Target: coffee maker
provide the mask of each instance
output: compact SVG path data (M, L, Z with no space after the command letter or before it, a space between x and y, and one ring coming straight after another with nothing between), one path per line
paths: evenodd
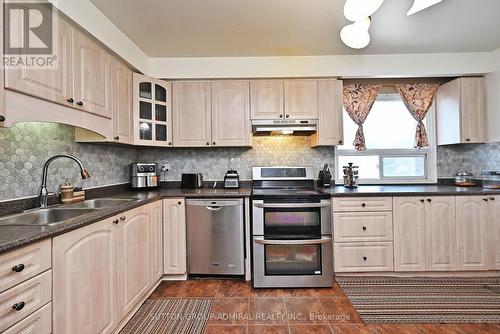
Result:
M155 188L158 186L157 165L156 163L132 163L131 166L131 180L132 188L136 188L140 189L145 188Z

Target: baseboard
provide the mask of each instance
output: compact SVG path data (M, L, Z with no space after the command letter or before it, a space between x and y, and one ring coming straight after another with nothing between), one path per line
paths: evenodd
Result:
M172 281L187 280L187 273L185 274L165 275L160 279L163 281Z
M496 277L500 276L500 271L469 271L453 272L447 271L449 272L377 272L347 273L335 273L335 276L372 276L395 277Z

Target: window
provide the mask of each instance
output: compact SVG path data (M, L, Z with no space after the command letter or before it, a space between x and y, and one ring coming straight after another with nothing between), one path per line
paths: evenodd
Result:
M344 127L344 145L336 147L336 179L342 184L343 166L350 162L359 167L360 183L405 183L409 182L420 183L429 183L436 182L436 164L435 159L436 149L434 137L434 105L429 111L424 121L430 142L430 147L419 149L414 148L415 134L417 123L409 112L398 94L379 94L363 126L367 150L360 152L356 151L352 144L358 127L351 119L345 110L343 115Z

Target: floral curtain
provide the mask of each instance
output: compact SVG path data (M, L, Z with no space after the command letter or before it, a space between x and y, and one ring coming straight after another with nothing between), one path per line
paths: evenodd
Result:
M366 150L364 133L363 132L363 125L383 85L355 84L348 85L344 85L343 90L343 104L346 111L352 120L359 126L353 144L357 151L361 151Z
M426 115L433 101L439 86L438 84L432 84L418 83L416 84L401 84L395 85L396 90L398 91L405 105L411 114L418 123L415 138L415 148L429 147L428 138L424 123L422 122Z

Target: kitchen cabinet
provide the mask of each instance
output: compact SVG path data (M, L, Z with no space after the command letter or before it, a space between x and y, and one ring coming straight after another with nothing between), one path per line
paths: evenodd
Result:
M150 204L151 214L150 231L151 237L151 248L150 252L151 264L150 285L154 285L160 279L163 274L163 202L164 201L160 200Z
M3 332L3 334L52 334L52 316L51 303L49 303L37 311L28 316Z
M426 198L425 208L426 210L425 229L426 249L426 271L436 271L455 270L457 265L456 252L457 248L455 214L455 198L452 196L440 196Z
M437 141L438 145L443 145L463 143L481 143L485 142L485 95L484 78L480 77L461 77L444 84L440 86L436 98L437 128Z
M142 206L119 215L113 222L117 222L117 244L118 264L117 269L118 289L117 293L118 311L117 318L121 319L132 310L137 303L148 290L150 285L151 265L151 215L149 206Z
M0 70L0 127L4 126L5 117L4 102L5 89L4 91L5 83L5 70ZM3 29L4 25L3 18L4 15L0 15L0 36L4 36L4 32ZM0 13L4 13L3 2L4 1L0 2ZM0 50L4 50L3 45L3 38L0 38ZM1 52L2 56L5 53Z
M394 251L394 267L396 271L425 271L426 267L426 253L425 230L426 212L424 199L420 197L393 197Z
M393 242L362 242L358 243L334 243L334 252L335 256L334 267L335 272L385 272L394 270L393 259Z
M32 69L28 66L24 66L14 69L5 69L5 87L9 89L17 91L53 102L68 106L74 106L73 83L72 52L73 31L75 31L67 21L60 17L58 18L57 45L57 66L53 69Z
M132 90L133 92L132 79L132 72L125 63L114 57L111 60L111 70L112 102L113 142L128 144L132 144L134 140L133 129Z
M173 118L173 145L176 147L206 147L211 146L211 129L212 125L211 118L211 86L210 81L178 81L172 83L172 100L173 104L172 108Z
M186 274L186 224L185 201L183 198L171 198L163 200L163 226L164 260L164 274Z
M343 116L342 93L342 81L334 79L322 79L318 81L318 123L317 132L311 136L311 147L324 146L343 145Z
M116 324L118 286L117 281L117 240L116 225L113 217L100 222L92 224L57 237L53 238L53 284L55 288L53 292L53 334L78 333L111 333Z
M133 118L134 144L151 146L170 147L173 145L172 129L172 118L171 83L135 73L133 75ZM193 121L197 120L194 117Z
M279 119L284 117L284 107L283 103L284 99L284 86L282 80L255 80L250 82L251 110L251 120L264 119Z
M482 196L457 196L456 201L456 213L458 253L458 270L484 270L488 269L490 265L489 260L490 243L489 242L491 225L489 221L490 217L490 205L488 197ZM495 234L494 226L491 233Z
M490 239L488 242L491 250L490 269L495 270L500 270L500 194L495 196L489 196L489 211L489 233Z
M212 126L211 130L212 146L251 146L250 110L249 85L249 81L239 80L225 80L223 81L212 81L211 86L211 96L212 108L211 112Z
M293 79L293 80L284 80L284 114L286 119L318 119L318 81L314 79Z
M110 64L111 58L107 51L102 47L92 38L86 34L74 29L73 38L73 97L75 101L74 107L104 117L111 118L111 93Z

